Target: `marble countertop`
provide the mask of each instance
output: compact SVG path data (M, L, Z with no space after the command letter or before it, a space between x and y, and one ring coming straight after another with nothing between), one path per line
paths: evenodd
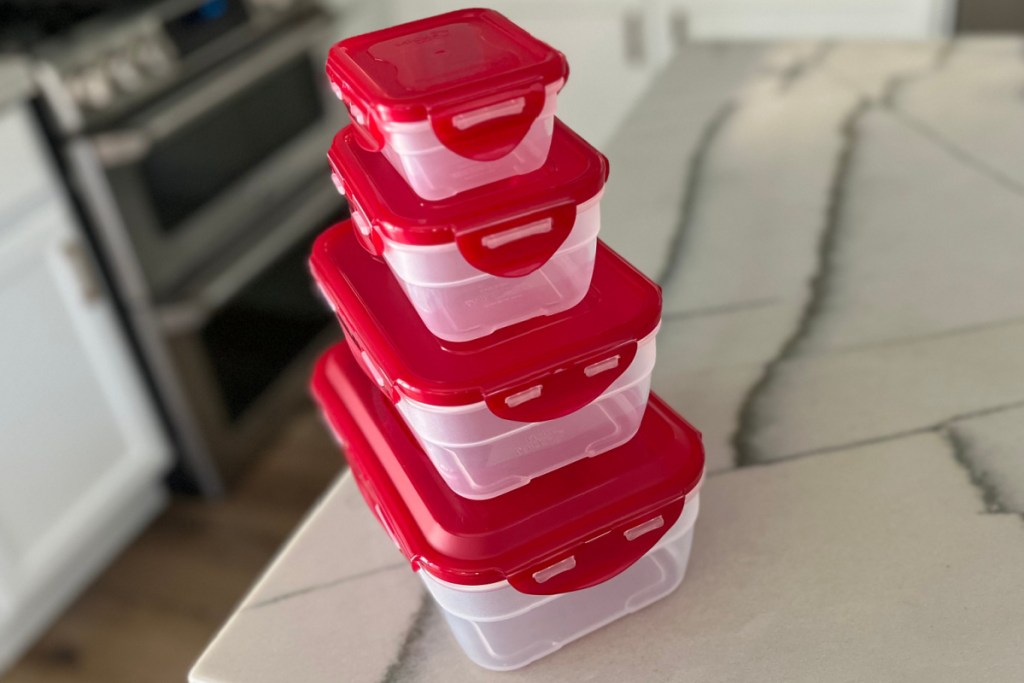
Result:
M654 388L705 432L709 466L688 577L673 595L517 672L497 674L480 669L464 658L420 583L373 519L347 476L333 487L198 662L190 679L205 683L376 681L702 681L955 680L1018 681L1024 668L1024 75L1024 41L992 38L937 45L868 44L686 47L658 78L608 152L613 172L604 203L602 237L663 284L666 299Z

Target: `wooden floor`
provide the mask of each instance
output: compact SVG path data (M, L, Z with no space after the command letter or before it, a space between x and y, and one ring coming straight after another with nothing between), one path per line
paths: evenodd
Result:
M102 683L184 683L188 669L309 508L342 469L344 461L311 409L298 416L224 501L211 503L189 498L178 498L97 580L9 673L0 677L6 683Z

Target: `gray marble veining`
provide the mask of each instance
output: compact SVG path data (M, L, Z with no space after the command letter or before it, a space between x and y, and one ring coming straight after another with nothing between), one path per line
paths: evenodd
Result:
M656 278L670 262L669 245L675 233L681 204L686 200L686 191L695 161L714 121L726 109L738 86L744 82L763 56L764 49L744 46L718 46L713 48L685 47L678 58L671 62L628 117L629 136L616 135L604 151L611 162L611 174L601 206L603 225L616 225L617 229L602 233L602 238L643 271ZM686 96L681 98L662 91L673 87L685 83Z
M1024 405L956 419L950 422L947 427L950 437L960 450L962 463L969 470L974 484L982 490L988 511L1024 515Z

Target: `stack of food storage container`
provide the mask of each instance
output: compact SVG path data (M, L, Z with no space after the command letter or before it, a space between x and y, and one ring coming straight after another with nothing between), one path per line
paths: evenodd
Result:
M367 503L443 610L454 635L472 660L490 669L515 669L669 593L681 582L688 559L705 459L699 433L649 391L662 304L660 288L598 240L600 199L608 173L607 159L554 117L559 92L569 75L565 57L491 10L455 12L340 41L331 51L326 71L354 122L337 135L329 154L334 180L349 202L352 218L321 235L310 258L313 274L344 328L347 343L327 352L316 368L312 387Z

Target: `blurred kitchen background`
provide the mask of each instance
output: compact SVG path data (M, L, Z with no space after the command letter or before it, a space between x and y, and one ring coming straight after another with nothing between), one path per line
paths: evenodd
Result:
M347 213L328 176L324 154L333 133L346 122L342 108L325 87L321 64L331 41L463 5L437 0L0 0L0 679L15 681L183 681L186 669L342 463L312 416L304 392L310 361L335 336L330 314L313 293L304 262L312 237ZM490 5L565 52L574 68L558 113L598 147L606 144L658 70L682 42L829 38L927 40L973 31L1024 30L1024 3L1014 0L504 0Z

